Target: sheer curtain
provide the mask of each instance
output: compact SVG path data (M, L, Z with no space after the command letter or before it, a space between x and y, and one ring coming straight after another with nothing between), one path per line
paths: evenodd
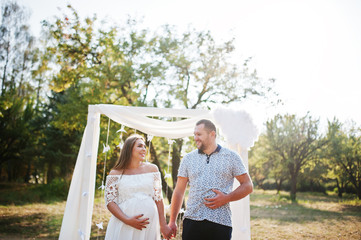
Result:
M247 149L252 146L257 137L257 130L250 117L246 112L223 108L218 108L213 111L202 110L178 109L167 109L136 107L128 107L116 105L102 105L89 105L88 112L87 124L83 136L69 191L61 228L60 232L59 239L63 240L74 239L89 239L90 235L92 214L93 209L96 171L96 164L98 151L100 127L100 114L104 114L115 122L140 131L150 135L174 139L192 136L196 122L201 119L208 119L214 122L226 140L228 145L233 149L239 152L246 165L248 161ZM250 228L249 197L231 204L233 225L233 239L250 239ZM157 117L180 117L187 119L171 122L150 118L150 116Z

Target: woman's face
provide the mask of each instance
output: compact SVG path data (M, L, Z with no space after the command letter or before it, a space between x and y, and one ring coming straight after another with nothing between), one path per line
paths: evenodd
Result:
M135 160L143 161L145 160L146 152L146 146L143 140L141 139L137 139L134 145L132 152L132 159L137 159Z

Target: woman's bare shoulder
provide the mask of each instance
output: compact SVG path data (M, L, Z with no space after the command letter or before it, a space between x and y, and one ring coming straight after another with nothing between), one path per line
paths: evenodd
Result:
M112 169L109 173L109 175L121 175L123 171L122 170Z
M154 164L147 162L143 164L146 164L144 165L148 173L149 172L159 172L159 171L158 167Z

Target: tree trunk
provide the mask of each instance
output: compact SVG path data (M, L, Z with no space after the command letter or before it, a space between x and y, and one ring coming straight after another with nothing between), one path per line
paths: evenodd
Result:
M1 91L1 95L2 97L5 93L6 89L6 77L7 67L9 60L9 49L8 51L9 47L9 43L7 41L7 46L5 46L5 49L7 49L6 54L6 59L3 69L2 84Z
M338 178L336 178L336 182L338 191L338 197L341 198L342 198L343 190L341 185L340 187L340 184L338 180Z
M277 194L281 193L280 192L283 180L282 178L280 179L279 179L278 183L276 179L276 182Z
M265 190L264 187L263 183L264 179L260 180L256 178L254 178L254 180L258 187L262 189L263 190Z
M12 170L12 162L10 159L7 163L7 170L8 178L8 182L11 182L12 180L12 175L13 177Z
M28 161L26 173L24 179L24 183L28 183L30 181L30 177L31 173L30 174L31 170L31 161L29 158Z
M173 188L175 187L177 180L178 171L180 164L181 158L181 154L180 154L182 149L183 139L177 139L173 145L172 160L172 172Z
M36 184L39 184L38 174L38 170L37 172L36 168L33 174L35 181Z
M291 190L290 195L292 202L295 202L296 200L297 184L297 175L296 173L292 173L291 176Z
M310 191L313 192L314 192L314 182L311 178L310 183Z
M54 177L55 173L54 175L53 163L51 160L48 165L47 175L46 179L46 183L49 184L53 181Z

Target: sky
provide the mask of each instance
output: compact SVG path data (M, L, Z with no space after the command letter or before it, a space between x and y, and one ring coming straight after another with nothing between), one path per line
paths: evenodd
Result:
M54 15L61 15L59 8L65 11L68 2L74 7L82 18L96 14L99 20L107 19L116 23L123 23L128 16L135 18L143 18L143 24L151 29L155 29L164 24L174 25L181 30L191 26L199 30L210 30L212 35L220 42L235 37L236 54L242 58L252 57L252 63L261 78L276 78L275 90L279 92L283 105L276 108L266 107L262 104L250 103L235 106L243 109L251 113L256 121L260 123L278 113L288 113L303 117L308 111L313 118L318 118L325 123L327 119L331 120L335 117L344 122L352 120L361 126L361 1L357 0L192 0L73 0L69 1L61 0L18 0L19 3L31 9L32 14L29 23L34 34L38 35L40 31L40 22L44 19L51 20Z

